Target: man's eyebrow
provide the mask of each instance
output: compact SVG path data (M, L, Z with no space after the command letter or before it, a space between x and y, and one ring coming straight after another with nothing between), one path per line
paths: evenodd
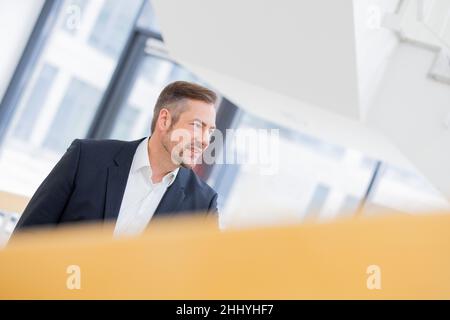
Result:
M196 118L193 120L194 122L197 121L201 123L203 127L208 126L207 123L206 123L200 119L198 118ZM214 130L215 129L217 128L214 126L209 127Z

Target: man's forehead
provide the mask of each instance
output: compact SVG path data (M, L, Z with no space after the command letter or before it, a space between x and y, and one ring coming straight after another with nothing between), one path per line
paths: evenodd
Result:
M191 104L187 104L183 115L192 119L192 120L197 119L211 126L214 126L215 122L216 113L214 105L203 101L198 101L200 102L195 102Z

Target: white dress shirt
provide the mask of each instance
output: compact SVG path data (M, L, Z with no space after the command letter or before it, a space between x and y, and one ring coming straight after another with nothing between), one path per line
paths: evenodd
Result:
M150 164L148 152L148 138L145 138L138 146L131 165L126 186L114 232L114 236L129 235L136 235L141 233L147 226L167 189L174 181L178 172L178 168L164 176L161 182L157 183L153 183L151 179L152 171Z

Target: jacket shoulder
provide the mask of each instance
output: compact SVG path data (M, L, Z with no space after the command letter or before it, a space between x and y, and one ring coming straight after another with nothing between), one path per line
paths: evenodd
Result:
M91 148L100 148L105 149L116 148L124 146L126 144L131 143L127 141L108 139L104 139L100 140L96 139L76 139L77 143L79 143L82 147Z
M205 196L209 197L214 196L217 192L204 181L193 171L192 170L188 170L189 178L189 184L193 185L202 192Z
M138 144L140 140L132 141L127 141L108 139L99 140L95 139L77 139L71 144L78 144L80 151L80 155L83 160L87 160L92 163L96 163L100 164L106 161L108 162L116 157L123 148Z

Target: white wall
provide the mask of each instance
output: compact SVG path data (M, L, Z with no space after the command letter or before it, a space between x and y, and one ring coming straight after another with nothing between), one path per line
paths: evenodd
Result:
M1 45L0 56L0 98L3 96L27 42L37 18L44 3L44 0L0 0L0 41Z
M383 17L387 14L393 14L397 9L399 0L353 0L356 49L358 84L360 105L361 119L365 119L371 102L376 94L379 85L388 62L398 43L396 35L390 30L383 27Z
M367 117L368 124L385 134L419 170L425 177L450 199L450 129L445 126L444 119L450 112L450 85L430 79L427 75L435 57L435 53L428 49L424 49L418 46L402 42L396 49L387 68L377 95Z
M297 100L337 114L359 119L355 47L353 27L353 5L351 0L343 1L317 0L312 1L272 0L268 1L252 0L234 0L220 1L198 0L185 1L171 0L153 0L152 3L161 26L163 36L171 56L180 61L199 66L261 88L274 91Z

